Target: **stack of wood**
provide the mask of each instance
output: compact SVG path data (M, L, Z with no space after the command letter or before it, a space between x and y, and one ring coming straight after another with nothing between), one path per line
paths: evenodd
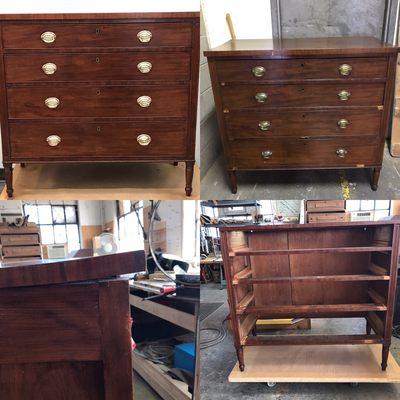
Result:
M39 261L42 257L41 245L39 228L35 223L30 223L26 226L18 227L16 226L0 225L0 233L1 255L2 261L9 262L32 260L38 259Z
M345 200L322 200L318 201L310 200L306 202L306 223L319 223L344 222L349 221L349 215L345 209Z

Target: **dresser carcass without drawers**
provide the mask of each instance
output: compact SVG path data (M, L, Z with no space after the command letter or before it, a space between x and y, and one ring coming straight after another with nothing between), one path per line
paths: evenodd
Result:
M376 222L326 223L289 225L226 227L220 228L222 252L227 283L231 319L235 346L241 371L245 370L244 350L245 346L280 345L334 345L357 344L382 344L382 370L386 369L391 340L394 306L397 281L397 266L399 251L399 220ZM257 319L272 318L366 318L366 333L348 334L258 335L255 329Z
M393 98L398 47L384 44L373 38L363 37L349 38L258 40L233 40L205 53L208 60L224 152L233 194L237 191L236 171L243 170L337 169L354 168L372 168L371 188L376 191L382 164L385 138L389 123Z
M73 14L18 15L0 14L1 53L0 60L0 103L3 155L8 197L13 195L12 175L13 163L120 162L147 162L186 163L186 195L191 196L195 157L195 139L198 93L199 59L199 12L184 12L178 13Z

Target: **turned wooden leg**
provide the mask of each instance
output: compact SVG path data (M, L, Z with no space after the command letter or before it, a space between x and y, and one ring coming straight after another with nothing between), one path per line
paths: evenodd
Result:
M367 320L366 325L366 334L369 335L371 334L371 326Z
M185 190L186 192L186 196L190 197L192 193L192 186L194 171L194 161L189 161L187 162L186 163L186 186Z
M12 163L4 163L5 176L6 184L6 189L8 197L11 198L13 197L13 167Z
M20 163L21 168L25 168L26 167L26 163Z
M390 344L384 344L382 350L382 362L381 366L383 371L385 371L387 367L387 363L389 352L389 350Z
M244 357L243 346L240 346L240 347L236 349L237 353L237 357L239 362L239 370L243 372L245 368L244 361Z
M230 171L228 171L230 180L231 188L232 193L235 194L237 193L237 180L236 171L234 170Z
M379 168L374 168L372 172L371 185L371 189L375 191L377 190L378 186L379 176L380 178L381 167L377 167Z

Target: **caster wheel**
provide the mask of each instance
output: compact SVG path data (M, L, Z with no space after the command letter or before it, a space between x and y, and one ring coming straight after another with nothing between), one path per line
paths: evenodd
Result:
M359 386L359 383L355 382L351 382L353 383L350 383L350 386L353 388L355 388Z
M267 382L267 386L270 388L272 388L276 386L276 382Z

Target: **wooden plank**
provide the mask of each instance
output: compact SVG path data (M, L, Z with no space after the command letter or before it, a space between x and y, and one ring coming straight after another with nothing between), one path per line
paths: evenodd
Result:
M310 335L269 335L267 337L259 336L246 338L243 344L249 346L270 345L317 345L315 344L324 345L351 344L367 344L382 343L382 336L378 335Z
M373 300L375 304L380 305L385 305L386 303L386 299L374 290L371 287L368 291L368 294L372 300Z
M113 254L88 258L79 258L55 261L53 260L27 261L14 264L3 264L0 270L0 288L32 286L64 283L106 278L126 274L142 271L145 269L145 255L144 251L129 252Z
M133 352L132 355L134 369L164 400L190 400L192 397L188 391L187 385L169 376L165 370L163 370L161 366L157 365Z
M384 331L384 327L383 322L375 312L369 312L367 316L368 323L370 324L375 333L376 333L379 335L383 335Z
M375 274L379 276L380 275L382 276L387 275L388 271L386 268L381 267L374 264L371 264L369 268L370 271Z
M280 306L250 306L239 308L238 306L237 314L249 313L254 313L264 316L262 317L291 316L307 317L316 315L320 313L344 313L378 311L386 311L387 307L383 305L378 305L369 303L367 304L340 304L326 305L328 304L320 305L304 305L288 306L284 305Z
M374 252L380 252L391 251L392 247L386 246L365 246L361 247L354 247L322 248L295 249L277 250L255 250L247 249L228 253L230 257L243 256L272 255L300 254L315 253L319 254L326 253L351 253Z
M241 372L237 363L229 377L229 382L329 382L386 383L400 383L400 367L390 353L387 370L382 372L380 365L382 345L369 345L295 346L270 346L266 348L254 346L245 348L246 370Z
M235 274L233 278L233 284L237 284L238 282L243 280L251 276L252 276L252 271L251 267L245 267L243 270Z
M390 275L375 275L359 274L357 275L333 275L329 276L325 275L307 276L278 277L258 278L243 278L232 281L233 285L248 284L261 284L274 282L287 281L305 282L310 281L328 281L332 282L341 281L386 281L390 280Z
M249 305L249 304L253 302L255 298L254 293L250 292L252 293L248 293L238 304L237 308L240 310L246 309Z
M133 399L133 370L131 354L131 320L129 302L129 282L126 280L113 281L101 282L99 288L100 327L101 331L103 371L105 390L105 400L124 399Z
M130 305L138 308L181 327L195 333L196 327L196 316L164 305L153 301L144 301L141 297L134 295L130 294L129 297Z

